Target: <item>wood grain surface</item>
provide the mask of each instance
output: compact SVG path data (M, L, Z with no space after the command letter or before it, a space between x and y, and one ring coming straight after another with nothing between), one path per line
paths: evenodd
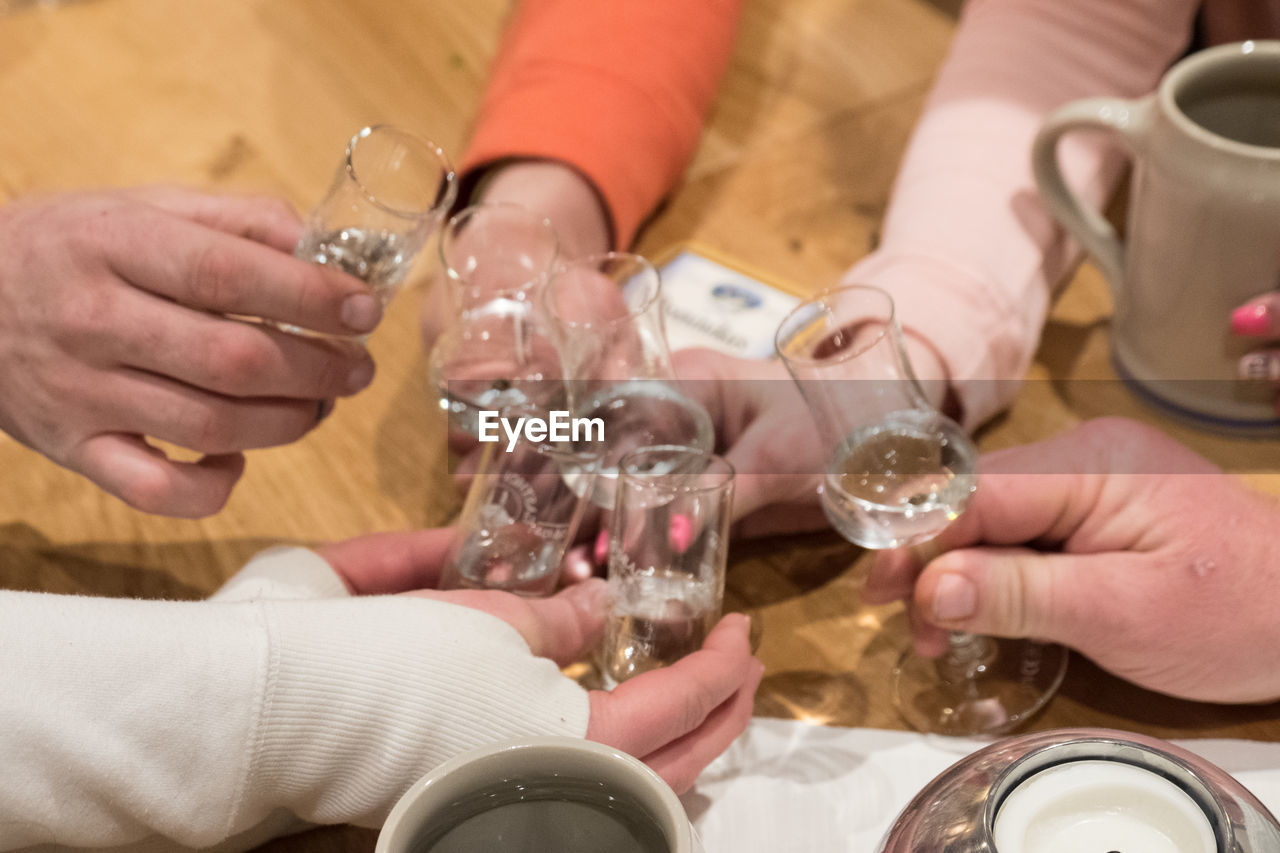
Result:
M229 0L196 4L159 0L84 0L62 3L0 2L0 201L45 191L161 182L280 195L304 210L322 194L349 135L364 124L387 120L421 132L459 153L508 9L504 0L378 3L367 0ZM689 177L641 238L640 250L651 255L689 238L807 291L831 285L848 266L872 248L900 155L954 29L957 2L931 0L751 0L734 60ZM369 390L341 404L324 425L293 446L250 453L247 473L224 511L207 521L181 521L142 515L8 438L0 435L0 587L119 596L198 598L211 592L255 551L275 541L313 543L366 533L447 524L460 505L448 476L442 417L431 400L417 328L417 303L432 274L425 262L370 343L379 373ZM828 534L734 544L727 604L751 612L761 631L759 654L768 667L756 713L852 726L902 728L889 697L889 671L908 634L900 606L867 607L859 599L865 560L855 547ZM1093 415L1122 413L1152 421L1263 488L1280 494L1276 442L1243 442L1191 432L1142 409L1114 379L1107 357L1108 294L1099 276L1087 265L1069 283L1053 314L1029 378L1012 410L980 434L986 449L1035 440ZM1103 725L1169 737L1224 736L1280 740L1280 705L1227 707L1176 701L1123 684L1076 656L1062 690L1032 727ZM373 832L330 827L270 845L273 850L369 850Z

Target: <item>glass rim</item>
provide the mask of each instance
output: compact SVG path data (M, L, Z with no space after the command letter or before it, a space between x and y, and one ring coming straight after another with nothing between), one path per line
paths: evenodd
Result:
M557 263L548 278L549 285L546 289L543 298L544 307L556 322L568 328L579 329L589 329L610 328L635 319L650 309L661 299L662 287L661 274L651 260L637 253L622 251L609 251L579 256ZM624 258L635 263L641 269L632 280L640 275L651 276L653 285L642 304L636 307L629 306L625 314L601 320L579 321L567 320L554 308L555 285L550 283L558 279L563 280L562 274L571 269L593 267L599 268L602 263Z
M561 249L559 235L549 217L523 205L512 202L477 202L464 207L452 215L441 229L437 245L437 254L446 277L450 282L463 287L469 285L469 278L461 273L448 257L448 248L455 239L455 232L463 221L482 212L505 211L528 217L526 221L545 226L551 241L551 257L546 269L536 273L519 285L495 289L493 293L496 299L506 294L521 294L537 283L548 281L559 267Z
M775 351L784 364L807 365L835 365L851 360L869 351L890 336L897 328L896 305L891 295L884 289L874 285L854 283L826 288L798 305L784 317L775 333L774 342ZM828 357L818 358L787 353L784 348L784 330L795 319L815 306L828 305L832 296L858 291L873 293L883 298L887 302L888 311L884 329L872 340L859 347L838 352ZM786 340L790 340L808 328L816 321L816 317L807 324L785 336Z
M452 206L457 192L456 172L448 156L442 147L427 138L390 124L378 124L367 126L356 132L346 145L345 170L365 198L376 207L397 217L415 220L426 220ZM444 186L443 192L437 189L437 200L426 211L404 210L382 201L359 176L353 159L360 141L380 132L394 134L428 150L434 155L441 168L441 182Z
M637 484L645 488L660 490L672 494L695 494L716 492L731 487L736 477L736 472L732 464L723 456L684 445L664 444L643 446L630 450L619 458L617 465L619 481ZM667 479L682 472L676 471L661 474L645 473L633 469L629 460L639 457L659 454L681 455L687 457L700 457L708 460L708 466L701 471L685 475L690 478L713 477L715 482L704 485L690 485L686 483L674 483Z

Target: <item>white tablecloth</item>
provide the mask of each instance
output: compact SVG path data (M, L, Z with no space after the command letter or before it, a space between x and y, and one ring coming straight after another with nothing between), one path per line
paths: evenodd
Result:
M900 810L933 778L965 755L985 746L990 742L889 731L825 727L784 720L754 719L745 733L702 774L695 789L681 798L709 853L872 853ZM1276 814L1280 814L1280 744L1233 740L1198 739L1175 742L1231 773Z

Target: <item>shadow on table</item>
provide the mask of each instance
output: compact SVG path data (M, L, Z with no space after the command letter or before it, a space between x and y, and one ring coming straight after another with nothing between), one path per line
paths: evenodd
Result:
M375 849L378 832L377 830L348 826L327 826L274 840L255 849L256 853L294 853L294 851L307 851L307 853L370 853Z
M1228 737L1272 739L1263 729L1251 732L1250 727L1256 724L1274 728L1274 721L1280 717L1280 702L1254 705L1222 705L1178 699L1141 688L1110 674L1079 654L1073 654L1064 682L1055 703L1068 700L1086 707L1088 717L1077 724L1131 729L1136 723L1143 732L1164 738L1195 737Z
M754 716L798 720L817 724L853 727L864 725L868 708L868 695L858 676L854 672L831 673L812 670L794 670L767 675L762 681L756 695Z
M278 542L267 539L254 539L152 543L84 543L72 546L52 544L40 531L25 523L0 524L0 588L55 593L179 600L201 599L213 591L225 580L226 571L220 567L230 564L239 566L257 552Z

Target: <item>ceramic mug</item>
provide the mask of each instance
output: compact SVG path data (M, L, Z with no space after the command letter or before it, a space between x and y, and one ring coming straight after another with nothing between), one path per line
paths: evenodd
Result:
M1050 210L1091 255L1111 285L1115 303L1111 332L1112 357L1118 372L1148 399L1173 414L1204 427L1235 432L1270 431L1280 427L1273 390L1264 384L1236 380L1239 358L1258 344L1230 335L1230 313L1235 307L1280 284L1280 41L1255 41L1212 48L1187 57L1167 72L1155 93L1141 99L1093 98L1069 103L1048 117L1033 146L1033 167L1040 190ZM1134 164L1125 238L1066 186L1058 163L1057 144L1061 136L1078 129L1100 129L1118 136L1131 155Z
M456 821L455 805L473 795L516 780L556 778L569 784L588 783L640 807L662 834L668 853L704 853L681 803L671 788L653 771L637 759L617 749L586 740L564 737L540 737L497 743L464 753L446 762L411 786L391 811L379 835L375 853L420 853L423 843L438 827ZM527 834L538 832L538 821L532 820L522 834L522 841L531 841ZM502 853L501 847L491 847L494 853Z

